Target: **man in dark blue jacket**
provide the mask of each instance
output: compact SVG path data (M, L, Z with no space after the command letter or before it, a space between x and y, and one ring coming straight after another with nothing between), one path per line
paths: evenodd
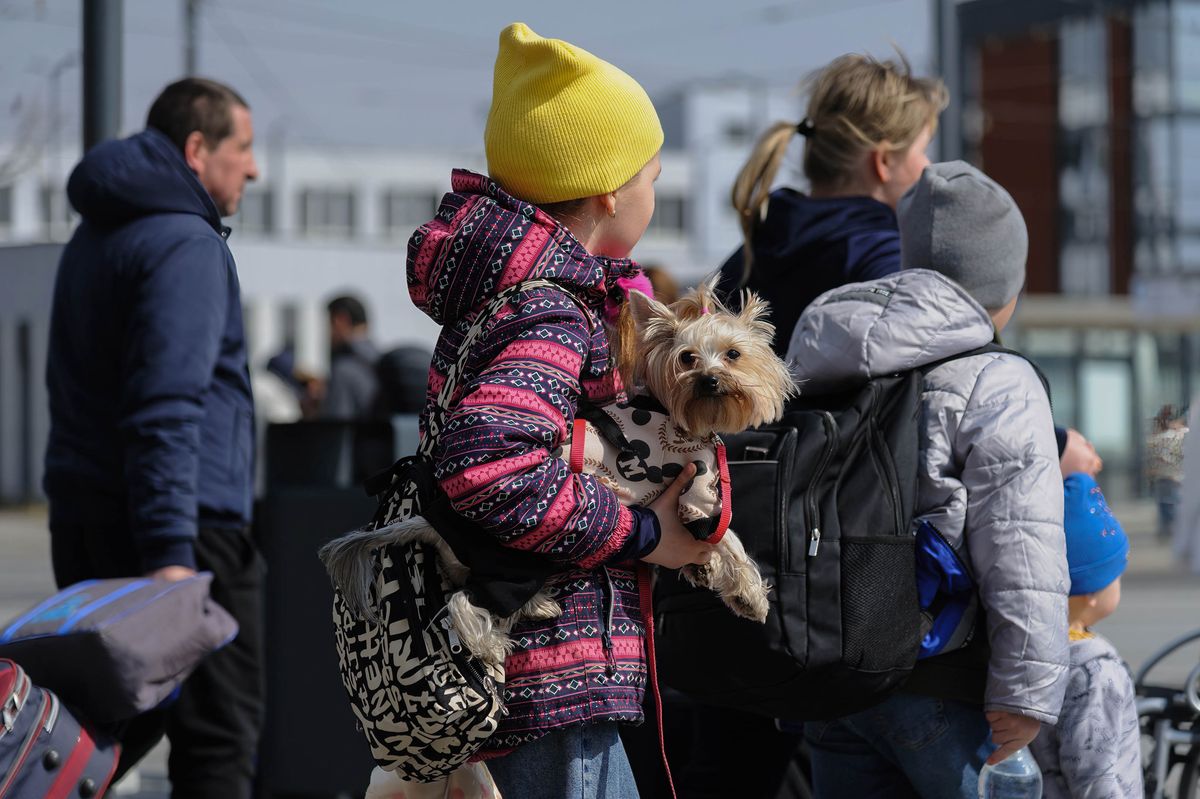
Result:
M247 103L228 86L191 77L168 86L151 107L145 131L123 140L106 142L89 151L68 180L68 196L83 220L61 256L55 287L47 368L51 423L43 483L49 500L53 568L60 587L83 579L147 575L175 581L201 570L213 572L212 596L239 620L239 638L202 662L171 709L139 718L125 737L124 769L166 732L171 742L169 769L175 797L249 797L261 715L260 614L262 564L248 533L252 507L253 411L236 268L220 217L236 213L246 181L258 177L252 150L252 122Z

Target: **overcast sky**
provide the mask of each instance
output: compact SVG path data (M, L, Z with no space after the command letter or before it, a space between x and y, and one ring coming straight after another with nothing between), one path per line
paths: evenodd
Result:
M779 2L760 0L568 0L488 1L332 0L200 0L199 73L231 83L250 101L260 139L270 130L290 140L409 148L480 147L498 34L506 23L521 19L542 35L567 39L626 69L655 96L689 81L739 75L783 85L796 84L805 73L845 51L889 56L898 45L921 73L932 71L930 0L862 0ZM19 140L76 142L80 128L80 0L0 0L0 162ZM124 130L140 130L149 104L162 86L183 73L183 0L124 0ZM51 74L58 67L60 133L55 133Z

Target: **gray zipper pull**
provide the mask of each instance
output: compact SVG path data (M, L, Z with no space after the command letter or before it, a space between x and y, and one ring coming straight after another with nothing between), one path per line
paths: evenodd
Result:
M460 637L451 620L448 614L441 619L440 626L445 630L450 648L451 652L455 654L461 653L463 648Z
M817 554L821 537L821 533L819 527L814 526L811 531L808 552L808 557L815 557Z

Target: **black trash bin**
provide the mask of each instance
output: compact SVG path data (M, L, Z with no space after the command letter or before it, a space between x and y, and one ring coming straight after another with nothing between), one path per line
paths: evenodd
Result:
M265 669L267 688L266 716L259 754L259 796L273 798L363 796L374 764L363 736L358 730L338 674L331 615L332 587L315 553L325 542L370 520L376 502L361 489L361 480L389 466L402 453L395 449L410 446L415 435L415 418L389 423L308 422L269 426L266 434L264 493L255 516L260 544L268 566L265 588Z

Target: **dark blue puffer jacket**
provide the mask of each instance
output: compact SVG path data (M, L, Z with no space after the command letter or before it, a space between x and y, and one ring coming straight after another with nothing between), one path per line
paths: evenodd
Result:
M766 218L755 228L753 265L749 281L743 287L743 248L739 248L722 267L719 287L736 306L736 289L748 287L770 302L771 321L776 327L775 348L781 356L786 352L793 330L803 310L822 293L842 285L876 279L900 270L900 242L896 215L889 206L869 197L814 198L784 187L771 193Z
M44 484L50 502L51 524L85 523L129 532L145 572L166 565L194 566L193 542L198 525L243 526L250 521L252 497L253 412L236 269L216 205L169 138L154 129L97 146L87 154L70 176L67 195L83 219L61 256L54 294L47 368L51 418Z

